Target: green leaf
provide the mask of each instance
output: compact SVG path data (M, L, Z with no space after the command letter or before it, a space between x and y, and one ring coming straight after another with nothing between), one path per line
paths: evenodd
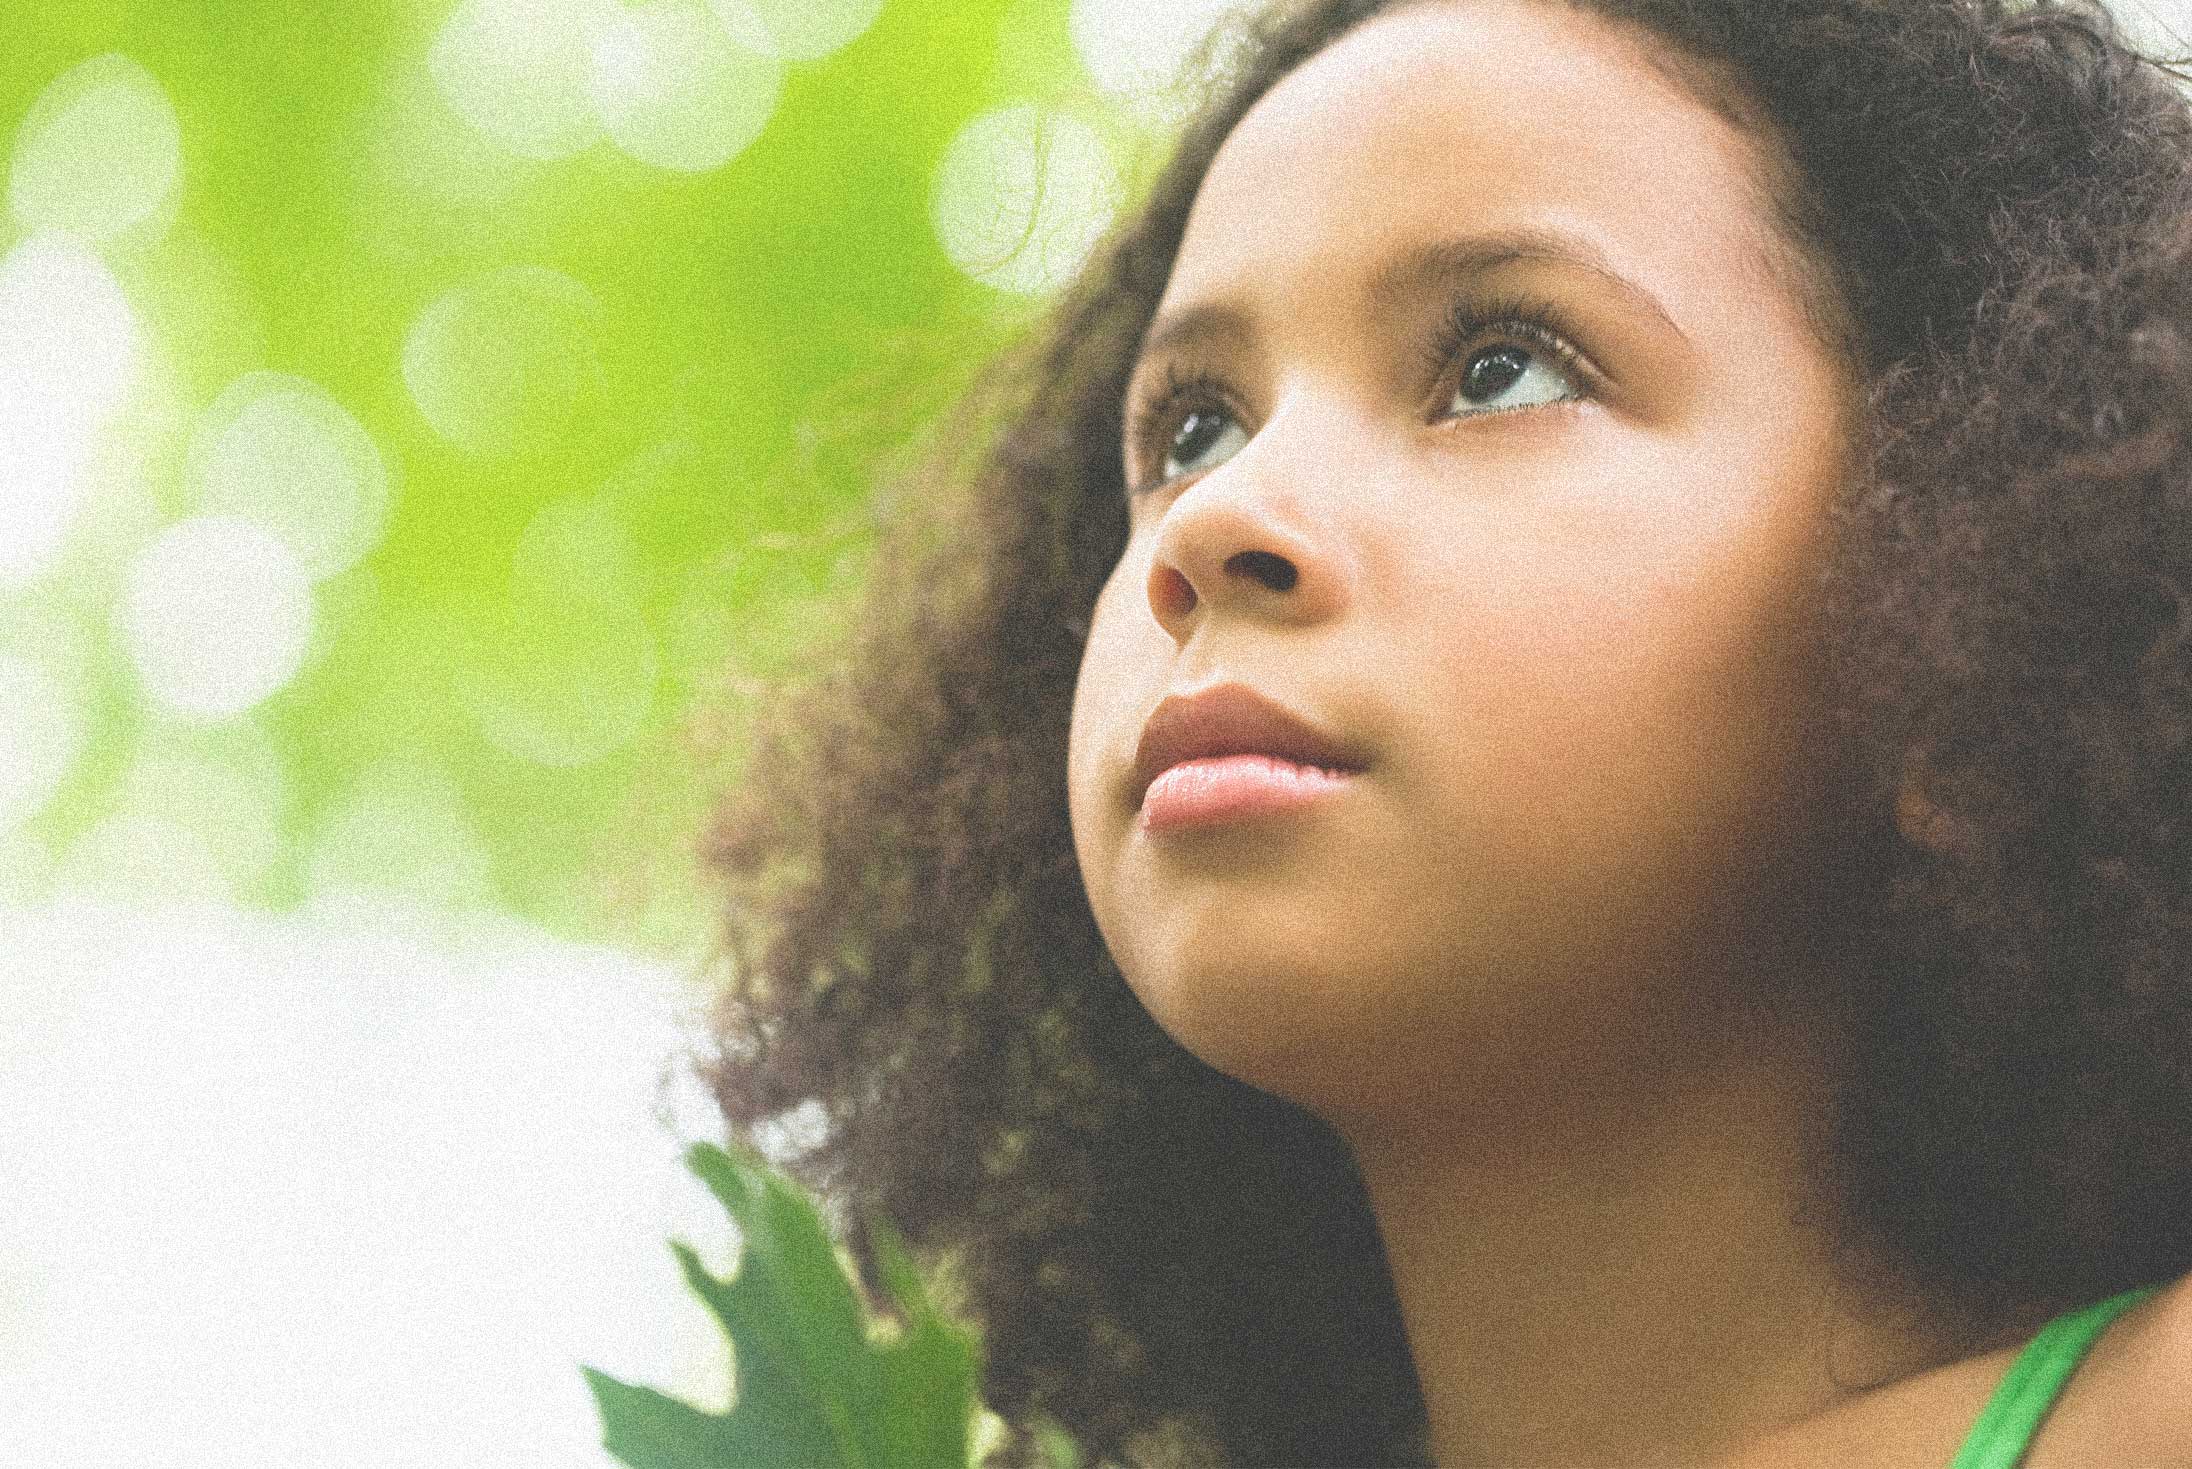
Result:
M604 1444L607 1451L634 1469L686 1469L699 1465L805 1463L798 1446L771 1441L758 1442L742 1415L710 1415L647 1388L628 1385L590 1368L582 1368L605 1424Z
M966 1465L971 1457L971 1432L980 1406L972 1388L980 1372L974 1342L936 1314L928 1298L926 1286L889 1221L872 1215L869 1226L885 1285L905 1318L904 1331L891 1348L893 1368L883 1379L883 1401L877 1418L879 1463L891 1465Z
M963 1469L970 1463L978 1403L979 1349L972 1335L936 1312L920 1272L889 1222L870 1217L880 1271L905 1324L894 1341L869 1341L866 1316L813 1201L756 1155L696 1144L686 1160L737 1222L743 1245L738 1268L729 1281L713 1277L683 1241L670 1242L689 1286L718 1318L734 1346L734 1399L730 1413L716 1415L585 1368L604 1426L604 1447L632 1469Z

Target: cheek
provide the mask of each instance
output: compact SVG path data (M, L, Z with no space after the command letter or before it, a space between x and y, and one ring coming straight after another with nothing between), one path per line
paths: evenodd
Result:
M1115 753L1125 719L1119 685L1125 663L1111 622L1099 609L1093 616L1076 681L1069 737L1067 783L1070 832L1081 883L1099 931L1113 955L1120 952L1118 856L1130 837L1128 825L1134 814L1123 808Z
M1087 864L1090 843L1098 839L1107 819L1115 817L1116 762L1132 753L1120 744L1139 733L1131 706L1136 668L1134 649L1128 646L1115 605L1119 576L1115 572L1089 613L1089 630L1078 670L1071 712L1067 775L1070 812L1076 844Z
M1586 557L1443 629L1449 641L1426 659L1447 729L1433 733L1439 768L1424 799L1444 810L1464 850L1483 853L1521 919L1591 905L1607 915L1606 937L1647 934L1702 907L1771 849L1786 812L1788 782L1803 763L1805 662L1777 606L1788 580L1738 558L1671 554L1642 564L1593 566Z
M1093 817L1092 788L1095 783L1099 736L1097 724L1105 702L1100 687L1103 677L1101 652L1093 630L1076 679L1069 732L1067 781L1070 813L1077 844L1082 840L1084 829Z

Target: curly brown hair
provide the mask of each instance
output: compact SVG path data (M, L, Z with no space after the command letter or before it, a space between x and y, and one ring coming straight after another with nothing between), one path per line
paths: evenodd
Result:
M1821 573L1833 635L1821 669L1871 832L1844 914L1846 1062L1818 1171L1851 1258L1881 1258L1938 1319L1983 1326L2192 1268L2192 363L2192 120L2171 65L2137 53L2096 0L1569 0L1632 26L1691 96L1770 140L1769 205L1795 288L1864 387L1859 467L1833 507L1834 555ZM789 1169L825 1198L892 1217L984 1334L984 1397L1013 1430L1002 1460L1031 1463L1035 1422L1060 1422L1097 1462L1426 1463L1424 1407L1377 1232L1347 1150L1322 1122L1191 1057L1135 1001L1099 935L1076 866L1065 787L1069 715L1091 607L1127 541L1119 445L1123 389L1205 172L1232 127L1277 80L1395 0L1311 0L1236 17L1224 64L1142 199L1041 317L986 366L874 507L877 541L860 602L814 666L755 709L747 764L715 813L703 853L722 891L724 983L705 1077L743 1140L805 1103L828 1124ZM875 1261L857 1222L840 1226L872 1291Z

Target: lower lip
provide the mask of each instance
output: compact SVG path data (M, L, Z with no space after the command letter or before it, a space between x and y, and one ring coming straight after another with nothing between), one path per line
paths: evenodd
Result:
M1264 755L1236 755L1181 763L1161 773L1147 789L1142 803L1140 825L1151 833L1191 826L1199 826L1300 809L1342 790L1357 772L1323 770Z

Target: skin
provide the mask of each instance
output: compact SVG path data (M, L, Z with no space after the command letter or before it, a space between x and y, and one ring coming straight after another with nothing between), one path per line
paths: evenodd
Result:
M1196 433L1177 415L1124 451L1133 499L1129 543L1096 602L1073 710L1067 782L1076 850L1094 916L1129 985L1166 1031L1210 1064L1331 1121L1359 1161L1396 1282L1442 1465L1763 1463L1858 1451L1874 1463L1944 1463L2007 1361L1936 1337L1918 1317L1846 1291L1797 1164L1834 1067L1832 1037L1802 1001L1821 987L1816 893L1850 838L1817 690L1812 579L1854 443L1856 403L1849 369L1814 333L1770 257L1758 144L1669 81L1637 34L1564 6L1487 0L1389 12L1316 55L1264 96L1224 143L1197 197L1157 315L1222 300L1250 324L1176 361L1224 384ZM1137 828L1136 740L1160 698L1237 680L1368 749L1371 768L1311 809L1154 837ZM1575 265L1529 258L1373 302L1370 274L1414 243L1517 226L1556 227L1590 241L1635 292ZM1515 291L1558 308L1583 371L1494 328L1434 372L1421 355L1450 304ZM2157 1304L2115 1339L2183 1348L2192 1306ZM1531 364L1521 378L1466 397L1467 363L1518 344ZM2103 1404L2138 1384L2097 1372ZM1144 354L1129 399L1166 369Z

